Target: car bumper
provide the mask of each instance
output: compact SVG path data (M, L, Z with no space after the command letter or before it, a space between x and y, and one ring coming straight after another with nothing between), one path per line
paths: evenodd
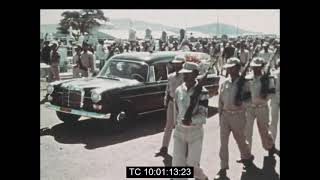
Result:
M59 106L53 105L49 103L46 103L45 106L47 108L53 110L62 112L72 114L88 117L92 118L101 119L109 119L111 114L110 113L106 114L103 114L94 112L90 112L81 110L73 109L69 108L69 111L67 111L61 110L61 107Z

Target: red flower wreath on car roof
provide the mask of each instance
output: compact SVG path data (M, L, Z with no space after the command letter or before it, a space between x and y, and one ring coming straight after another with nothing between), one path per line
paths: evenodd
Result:
M186 57L186 61L189 62L193 62L199 64L201 63L200 57L196 54L188 54L184 57Z

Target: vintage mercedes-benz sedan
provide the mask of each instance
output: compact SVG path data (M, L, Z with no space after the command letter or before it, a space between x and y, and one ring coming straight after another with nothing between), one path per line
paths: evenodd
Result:
M164 111L164 103L163 103L167 81L168 74L174 72L173 66L170 62L175 56L183 53L196 54L202 59L210 62L210 56L204 53L192 52L177 52L169 51L167 52L156 52L152 53L148 52L126 53L113 56L95 77L73 79L53 82L48 85L48 103L46 103L46 107L55 111L59 119L66 123L73 123L79 120L81 116L91 117L97 119L107 119L115 123L116 127L121 128L127 127L137 116L158 111ZM213 73L209 73L205 86L208 90L211 97L218 94L219 83L220 77Z

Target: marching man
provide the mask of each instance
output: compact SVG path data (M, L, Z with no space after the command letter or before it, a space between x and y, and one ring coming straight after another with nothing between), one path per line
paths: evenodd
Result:
M186 113L190 106L191 97L190 96L194 93L199 82L196 79L199 73L199 68L197 63L191 62L186 62L183 67L183 69L178 72L183 74L184 83L178 87L175 93L176 112L176 116L175 127L173 137L174 139L173 156L172 166L194 166L194 178L204 180L209 178L207 176L200 167L200 163L202 148L204 133L203 128L203 124L205 124L208 112L208 99L209 97L208 92L205 88L199 89L201 90L200 95L196 98L196 103L192 112L191 113L191 117L187 117Z
M166 125L164 130L164 134L162 144L162 148L161 146L160 152L157 153L156 156L162 156L167 155L168 151L168 147L170 142L172 131L174 127L174 120L175 116L174 109L175 109L174 104L175 99L174 101L175 92L178 86L179 86L183 83L183 79L182 74L178 73L182 68L182 66L185 61L185 57L183 56L176 56L174 60L170 63L174 63L175 72L172 73L168 75L168 84L165 92L164 103L167 112L166 117Z

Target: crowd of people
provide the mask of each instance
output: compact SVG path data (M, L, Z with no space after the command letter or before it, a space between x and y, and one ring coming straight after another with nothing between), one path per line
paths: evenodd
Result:
M88 52L92 53L94 61L99 59L100 63L99 70L103 67L106 61L114 55L122 53L135 52L173 51L182 51L201 52L209 54L213 60L218 62L214 64L218 75L222 74L224 69L222 68L229 58L234 57L239 58L242 66L244 66L249 59L259 56L267 60L271 59L270 63L272 68L274 67L276 59L280 57L280 39L275 38L263 37L263 38L243 36L239 36L235 38L228 38L224 36L219 37L215 36L211 38L196 38L192 36L192 33L187 36L186 31L181 29L179 37L167 36L166 30L162 32L162 36L157 40L152 37L151 30L147 29L146 32L146 37L142 40L138 40L134 37L129 36L128 40L116 40L111 43L106 44L104 39L99 39L97 43L90 38L85 38L74 47L75 51L75 56L77 56L77 49L84 49L84 44ZM60 61L58 53L53 53L56 48L57 50L57 42L53 42L45 41L42 49L41 50L41 62L45 63L51 66L55 66L50 69L50 81L59 80L59 67L55 65ZM90 60L82 60L84 64L93 64L90 62L85 62ZM93 67L85 67L85 69L89 68L94 69L94 65ZM53 60L52 54L56 54ZM77 74L73 77L80 77ZM74 60L73 64L78 64ZM135 36L134 34L130 34L131 36ZM84 76L86 73L82 73Z

